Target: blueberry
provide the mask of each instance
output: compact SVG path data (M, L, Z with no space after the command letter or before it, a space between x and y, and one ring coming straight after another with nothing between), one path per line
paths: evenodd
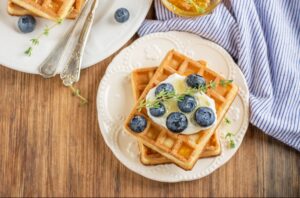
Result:
M143 132L147 125L147 119L146 121L145 117L137 115L135 116L131 119L130 126L131 130L138 133Z
M166 110L164 105L161 103L159 103L159 107L157 108L150 108L150 114L155 117L159 117L165 114Z
M118 9L117 9L114 15L116 21L120 23L124 23L125 22L129 19L130 15L128 10L125 8L120 8Z
M18 21L18 26L21 32L25 33L29 33L33 31L34 30L36 25L36 21L35 18L29 15L24 15L26 16L21 16Z
M163 91L168 92L174 92L175 90L172 84L168 83L163 83L161 84L156 88L155 92L155 96L159 94L159 93Z
M212 109L207 107L201 107L197 109L194 115L194 118L197 123L201 126L203 127L207 127L213 124L216 118L215 119L215 115Z
M205 79L201 76L197 74L192 74L186 77L186 82L189 87L194 88L198 88L202 86L205 86L206 84L206 83Z
M196 107L197 103L194 97L189 95L185 95L183 99L183 100L178 101L177 104L180 110L185 113L189 113L193 111Z
M187 118L183 113L179 112L174 112L170 114L169 114L166 121L167 128L171 131L175 133L179 133L183 131L187 128L188 124L188 122Z

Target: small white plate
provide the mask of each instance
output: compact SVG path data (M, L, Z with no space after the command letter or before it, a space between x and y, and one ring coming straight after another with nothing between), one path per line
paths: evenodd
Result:
M144 19L151 5L152 0L101 0L97 9L94 23L85 52L83 60L83 68L93 65L109 56L123 46L135 33ZM1 45L0 52L0 65L3 65L12 69L28 73L38 73L37 69L39 65L47 56L60 40L72 24L74 21L67 20L61 25L52 30L51 31L49 36L41 39L39 46L35 48L31 57L27 57L24 52L30 45L30 40L42 32L46 25L50 25L54 23L43 19L37 18L37 26L34 32L27 34L20 33L17 26L18 17L13 17L7 14L7 0L0 0L0 41ZM122 24L118 23L114 20L114 14L117 9L122 7L127 8L130 13L130 19L126 22ZM60 72L63 68L58 68Z
M180 32L169 32L167 33L156 33L141 38L136 41L130 46L123 50L117 55L109 66L100 84L98 91L97 100L98 118L103 138L116 157L126 166L131 170L141 175L150 179L165 182L174 182L195 180L203 177L211 173L224 164L232 157L239 147L242 141L247 129L249 121L249 91L244 77L237 65L233 61L229 54L222 48L214 43L203 39L193 34ZM226 116L233 122L229 125L222 122L221 127L218 132L222 147L222 154L216 157L199 160L191 171L185 171L172 164L152 166L145 166L140 163L137 141L126 133L122 127L125 119L133 107L134 101L132 94L130 79L130 74L133 69L150 66L157 66L170 49L175 49L183 53L196 60L202 59L207 61L209 67L218 72L228 79L233 79L235 83L239 86L239 93L229 110ZM224 136L227 132L231 132L235 134L234 138L236 143L235 149L228 149Z

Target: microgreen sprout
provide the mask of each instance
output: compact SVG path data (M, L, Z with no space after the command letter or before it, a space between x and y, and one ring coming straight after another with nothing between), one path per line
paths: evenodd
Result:
M225 134L225 139L227 142L227 146L230 148L235 148L236 144L235 145L234 134L230 132L227 132L226 136Z
M219 82L220 86L225 87L226 87L234 81L232 80L220 80L220 84Z
M29 47L24 53L29 56L33 55L32 54L32 52L33 48L31 47Z
M169 100L182 101L184 97L184 94L175 94L175 92L168 92L164 90L163 90L157 94L153 100L141 100L137 108L140 112L144 107L153 108L157 108L159 107L161 102L164 102Z
M181 101L182 101L185 95L191 95L191 96L197 93L207 93L208 89L216 89L217 85L218 84L214 81L211 81L206 84L207 85L200 86L197 88L187 88L184 93L177 94L174 92L170 92L162 91L152 100L144 100L146 99L141 100L137 108L139 112L140 111L145 107L150 108L158 108L160 103L163 102L170 100ZM225 87L229 85L229 84L233 82L233 80L220 80L219 84L220 86ZM229 122L231 121L229 120L228 120Z
M71 89L72 93L72 95L79 98L80 99L80 103L81 105L85 105L88 104L88 100L84 97L82 96L79 89L74 87L74 85L73 87L72 85L68 87Z
M231 120L229 118L225 117L224 122L229 125L231 124Z
M197 88L187 88L183 93L177 94L174 92L167 92L163 90L158 94L157 94L153 100L141 100L137 108L140 112L144 107L151 108L158 108L160 103L163 102L169 101L170 100L181 101L183 100L185 95L191 95L191 96L197 93L206 93L208 89L215 89L216 87L216 82L212 81L210 81L207 85L201 86Z
M63 20L64 19L60 19L58 20L50 26L46 26L43 31L43 32L38 35L34 38L30 39L30 41L31 45L23 52L28 56L31 56L34 48L34 46L38 46L40 42L40 39L44 36L48 36L51 30L55 28L57 26L61 24L62 24Z

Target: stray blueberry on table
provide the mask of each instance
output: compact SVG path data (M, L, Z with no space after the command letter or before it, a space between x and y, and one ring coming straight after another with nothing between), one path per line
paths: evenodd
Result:
M120 23L124 23L125 22L129 19L130 15L129 11L125 8L120 8L118 9L117 9L114 15L116 21Z
M36 24L36 22L35 18L29 15L24 15L26 16L21 16L18 21L18 26L21 32L24 33L28 33L32 32L35 28Z

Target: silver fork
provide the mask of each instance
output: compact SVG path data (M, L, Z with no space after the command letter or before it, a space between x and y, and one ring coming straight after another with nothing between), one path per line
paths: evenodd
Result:
M74 83L78 81L80 77L80 73L83 55L86 44L94 19L95 11L98 6L98 0L94 0L89 13L87 16L81 32L77 43L72 53L68 62L59 77L63 80L63 84L66 86L70 86Z
M84 17L87 13L87 5L89 0L85 3L85 4L80 14L77 18L74 24L61 40L55 47L43 62L40 64L39 69L39 73L45 78L49 78L55 76L57 72L57 69L61 62L62 57L71 39L76 36L77 35L75 35L79 28L81 28L80 25L82 24L85 17Z

